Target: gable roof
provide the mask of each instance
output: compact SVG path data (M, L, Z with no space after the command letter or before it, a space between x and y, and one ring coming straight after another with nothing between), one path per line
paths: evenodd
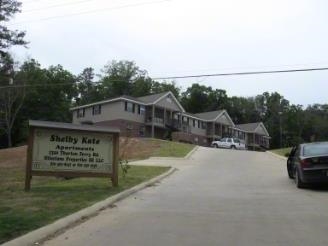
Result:
M209 120L213 120L217 118L221 113L225 111L226 110L219 110L215 111L211 111L202 113L198 113L194 115L196 116L203 119Z
M256 122L254 123L241 124L234 126L237 128L243 131L248 132L256 132L256 130L260 127L262 127L267 136L269 136L269 134L266 128L262 122Z
M168 95L171 95L172 98L181 110L183 112L185 112L184 108L181 105L174 95L171 91L166 91L168 92L164 92L145 96L141 97L134 97L126 95L124 95L117 97L88 104L75 107L74 107L69 110L77 110L77 109L89 107L101 104L104 104L121 100L124 100L129 101L134 103L138 103L144 105L150 105L155 104L163 98Z
M255 131L255 129L259 126L260 122L258 122L254 123L240 124L239 124L235 126L236 128L246 131L251 132Z
M185 110L177 99L171 91L166 91L168 92L164 92L156 94L148 95L149 96L138 97L138 99L144 101L146 104L147 105L155 104L161 100L169 95L170 95L173 100L178 106L182 112L185 112Z
M138 97L139 100L144 102L147 103L153 103L165 95L169 93L167 92L163 92L161 93L148 95L146 96Z
M218 110L216 111L212 111L201 113L195 114L195 116L205 120L208 121L217 121L221 116L225 115L227 119L233 127L234 126L235 126L234 122L232 120L226 110Z

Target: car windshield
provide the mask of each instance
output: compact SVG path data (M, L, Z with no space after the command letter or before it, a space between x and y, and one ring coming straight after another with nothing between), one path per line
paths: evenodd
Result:
M324 143L326 144L312 144L304 146L303 153L304 156L313 156L324 155L328 155L328 143Z

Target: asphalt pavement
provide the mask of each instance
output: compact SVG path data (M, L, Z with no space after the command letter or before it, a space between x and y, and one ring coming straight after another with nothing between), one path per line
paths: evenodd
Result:
M52 239L43 244L49 246L68 245L72 246L89 245L143 246L192 245L254 246L261 245L328 245L328 189L309 189L301 190L296 188L294 182L288 178L285 168L285 161L269 154L260 152L214 149L201 147L187 160L153 160L154 164L167 166L171 165L180 168L175 173L154 186L149 187L117 203L114 207L104 210L98 215Z

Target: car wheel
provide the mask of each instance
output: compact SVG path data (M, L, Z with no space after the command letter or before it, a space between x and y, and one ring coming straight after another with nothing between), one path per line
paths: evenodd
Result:
M295 179L295 183L298 189L299 187L300 189L305 187L305 186L300 177L299 171L295 170L295 175L294 173Z
M236 149L236 146L232 145L231 148L232 149Z
M214 144L214 148L218 148L218 145L216 144Z

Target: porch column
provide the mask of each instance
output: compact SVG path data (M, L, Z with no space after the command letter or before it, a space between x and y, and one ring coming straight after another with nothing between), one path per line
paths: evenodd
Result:
M166 124L166 108L164 108L164 115L163 119L164 123L164 127Z
M154 125L155 111L155 107L156 106L152 105L152 117L151 132L151 137L154 138L154 134L155 130L154 129Z

